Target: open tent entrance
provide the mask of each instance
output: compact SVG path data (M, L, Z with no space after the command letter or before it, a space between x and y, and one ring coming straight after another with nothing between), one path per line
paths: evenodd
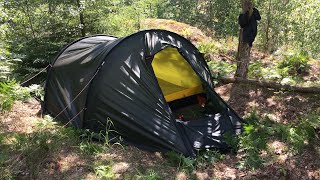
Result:
M164 96L170 107L177 119L186 120L194 120L209 114L206 107L207 101L202 82L191 66L179 52L177 48L169 47L162 50L155 55L152 62L152 66L160 87Z

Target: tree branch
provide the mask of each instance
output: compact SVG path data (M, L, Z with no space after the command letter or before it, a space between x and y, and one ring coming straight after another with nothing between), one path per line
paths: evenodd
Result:
M224 77L220 79L222 84L236 83L240 83L254 85L267 88L271 88L277 90L291 91L305 93L314 93L319 94L320 92L320 87L303 87L299 86L283 85L279 83L273 82L268 81L254 80L239 78Z

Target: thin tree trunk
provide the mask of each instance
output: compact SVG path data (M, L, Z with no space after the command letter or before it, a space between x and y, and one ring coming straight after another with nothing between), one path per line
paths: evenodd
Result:
M77 2L79 13L80 26L81 36L84 37L85 37L86 32L85 31L85 26L84 19L83 10L81 6L80 0L77 0Z
M250 61L250 52L251 48L248 43L244 42L243 41L243 30L242 28L240 29L239 38L238 50L237 59L237 67L235 75L235 77L240 77L246 79L247 77L248 72L248 68ZM248 10L244 9L246 8L245 2L246 4L246 1L252 1L250 0L241 0L242 7L243 9L243 13L244 13Z
M238 54L237 55L237 67L235 75L236 77L240 77L246 79L247 77L248 72L248 68L250 61L250 53L251 47L250 49L249 44L242 41L242 37L243 29L241 28L239 36Z
M267 53L269 49L269 32L271 20L271 0L269 0L268 14L267 17L266 32L266 36L265 34L266 38L266 41L264 45L264 52Z
M33 29L33 24L30 13L29 7L29 3L27 1L26 4L26 10L24 6L22 9L22 10L27 17L28 19L29 25L32 35L32 36L35 40L36 36L36 34L34 28Z
M52 2L50 0L48 3L48 9L50 17L49 18L51 32L51 36L52 38L56 38L56 31L55 24L53 19L55 11L55 8Z

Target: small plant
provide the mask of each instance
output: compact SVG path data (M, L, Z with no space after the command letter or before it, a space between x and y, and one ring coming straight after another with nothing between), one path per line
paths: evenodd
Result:
M212 75L215 80L214 79L214 84L217 84L220 78L230 74L233 72L235 72L236 67L233 63L232 65L224 61L211 61L207 63L212 73Z
M110 165L99 165L95 167L94 170L96 174L97 177L101 179L115 179L115 175L112 171L112 166Z
M254 110L246 120L247 124L244 125L244 129L243 133L239 136L237 140L232 141L228 141L228 138L226 138L226 141L233 151L237 151L237 153L241 156L242 160L241 162L240 160L239 168L244 168L255 169L262 165L263 161L264 162L260 155L262 151L267 149L267 134L265 130L264 124L259 122L259 118ZM235 138L230 137L234 140Z
M177 169L186 170L188 172L192 172L195 168L195 162L196 160L189 157L186 157L181 154L176 153L176 152L171 151L166 154L168 156L169 162L171 165L176 166L179 168Z
M43 92L42 88L38 85L32 85L29 87L22 87L14 80L8 80L4 82L0 82L0 112L6 112L11 110L14 103L14 102L18 100L25 101L31 97L29 93L36 94L39 96L42 96Z
M223 135L224 137L224 139L226 143L230 149L230 152L233 153L237 153L239 146L238 148L239 142L239 137L230 133L231 132L227 132Z
M109 148L111 147L110 142L111 141L115 140L113 139L109 139L110 133L114 131L114 129L113 131L114 125L111 119L109 118L107 118L106 128L105 128L106 130L105 135L101 135L104 137L104 145Z
M139 172L139 179L142 180L160 180L164 179L160 177L155 171L151 169L152 170L147 170L146 174L140 174Z
M285 55L283 60L278 64L277 68L279 68L282 72L283 70L284 75L288 74L289 75L303 75L308 74L309 71L311 67L310 66L308 63L308 57L299 53L295 53L297 54L293 54Z
M219 49L214 43L200 43L198 47L199 51L204 54L214 54L218 53Z
M100 145L93 142L93 139L95 135L95 133L90 131L91 130L85 130L81 136L80 136L82 140L81 141L79 145L80 150L86 154L90 155L99 153L103 151L103 149Z
M263 76L263 69L264 69L262 61L256 61L254 62L249 65L248 72L248 76L251 78L261 79Z
M317 119L312 119L315 117L311 117L311 119L302 119L298 124L294 125L276 125L278 126L273 129L275 129L277 134L276 135L283 141L289 144L290 146L290 151L294 154L301 152L301 151L308 143L314 139L316 135L315 128L319 127L320 125L320 117L317 121Z
M9 81L5 82L0 82L0 111L3 112L11 110L12 107L14 103L17 98L15 95L15 88L16 82L14 81Z
M182 31L182 35L187 38L193 37L192 36L192 32L187 28L183 30Z
M209 150L209 149L204 152L199 153L197 156L195 163L197 167L206 167L215 163L224 159L225 157L225 155L220 153L219 151L213 150Z

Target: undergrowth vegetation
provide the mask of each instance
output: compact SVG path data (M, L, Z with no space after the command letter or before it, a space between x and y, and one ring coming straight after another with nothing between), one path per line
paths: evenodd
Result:
M298 124L284 124L275 122L267 118L265 120L257 115L256 112L252 112L246 119L247 124L244 125L244 132L238 137L233 137L232 141L228 142L234 152L236 152L241 159L239 162L239 168L257 169L265 163L272 160L271 158L274 154L269 144L274 141L279 141L285 143L289 147L287 150L290 155L295 155L301 152L304 148L315 140L316 140L316 133L315 129L320 129L320 115L310 115L301 119Z
M32 85L28 87L23 87L18 84L15 80L6 80L8 81L0 82L0 112L6 112L10 111L15 101L19 100L21 101L25 101L31 98L31 94L36 97L40 97L40 99L43 99L43 88L38 85Z
M316 77L319 76L318 72L311 71L312 65L317 67L317 62L303 53L289 51L285 52L275 53L272 60L253 60L249 66L249 78L267 80L274 81L278 82L282 84L296 85L305 86L316 86L320 84L320 79Z
M44 167L48 168L48 164L56 161L56 157L67 149L68 149L81 155L82 157L87 158L108 152L112 148L105 144L96 142L92 137L88 131L77 130L77 129L70 127L65 127L64 124L57 123L54 119L49 116L45 116L44 118L33 119L34 128L32 133L12 133L8 132L0 133L0 179L15 179L22 176L36 179L43 177L43 169ZM108 179L116 177L112 171L112 161L107 162L98 160L87 165L91 169L93 170L98 178ZM60 168L58 165L54 165L54 168Z
M278 68L285 72L284 76L303 75L308 74L311 67L309 63L308 65L309 58L305 55L303 55L299 53L293 54L295 53L292 53L288 55L285 55L282 61L280 61L277 67Z
M29 98L30 98L30 92L28 88L24 88L18 85L16 81L14 80L10 80L5 82L0 82L0 110L1 112L10 111L12 107L14 102L17 100L25 100Z
M284 50L280 49L267 57L263 54L255 50L251 58L248 70L248 78L252 79L274 81L283 84L306 86L316 86L320 85L319 72L312 70L312 66L317 67L319 63L303 52L290 50ZM235 40L213 40L210 42L204 42L199 44L198 47L201 53L203 53L205 58L214 78L214 84L218 84L221 77L232 77L236 70L236 53L233 49L238 46Z
M0 152L3 158L0 162L2 168L0 170L0 174L1 179L14 179L20 176L26 176L36 179L39 177L39 172L41 168L47 164L45 160L49 158L55 153L62 147L78 142L77 137L78 132L72 128L65 128L56 124L51 117L47 116L42 119L34 119L34 131L31 133L14 133L6 132L0 135L3 140L4 141L0 144L1 148ZM30 174L20 174L22 172L26 172Z

